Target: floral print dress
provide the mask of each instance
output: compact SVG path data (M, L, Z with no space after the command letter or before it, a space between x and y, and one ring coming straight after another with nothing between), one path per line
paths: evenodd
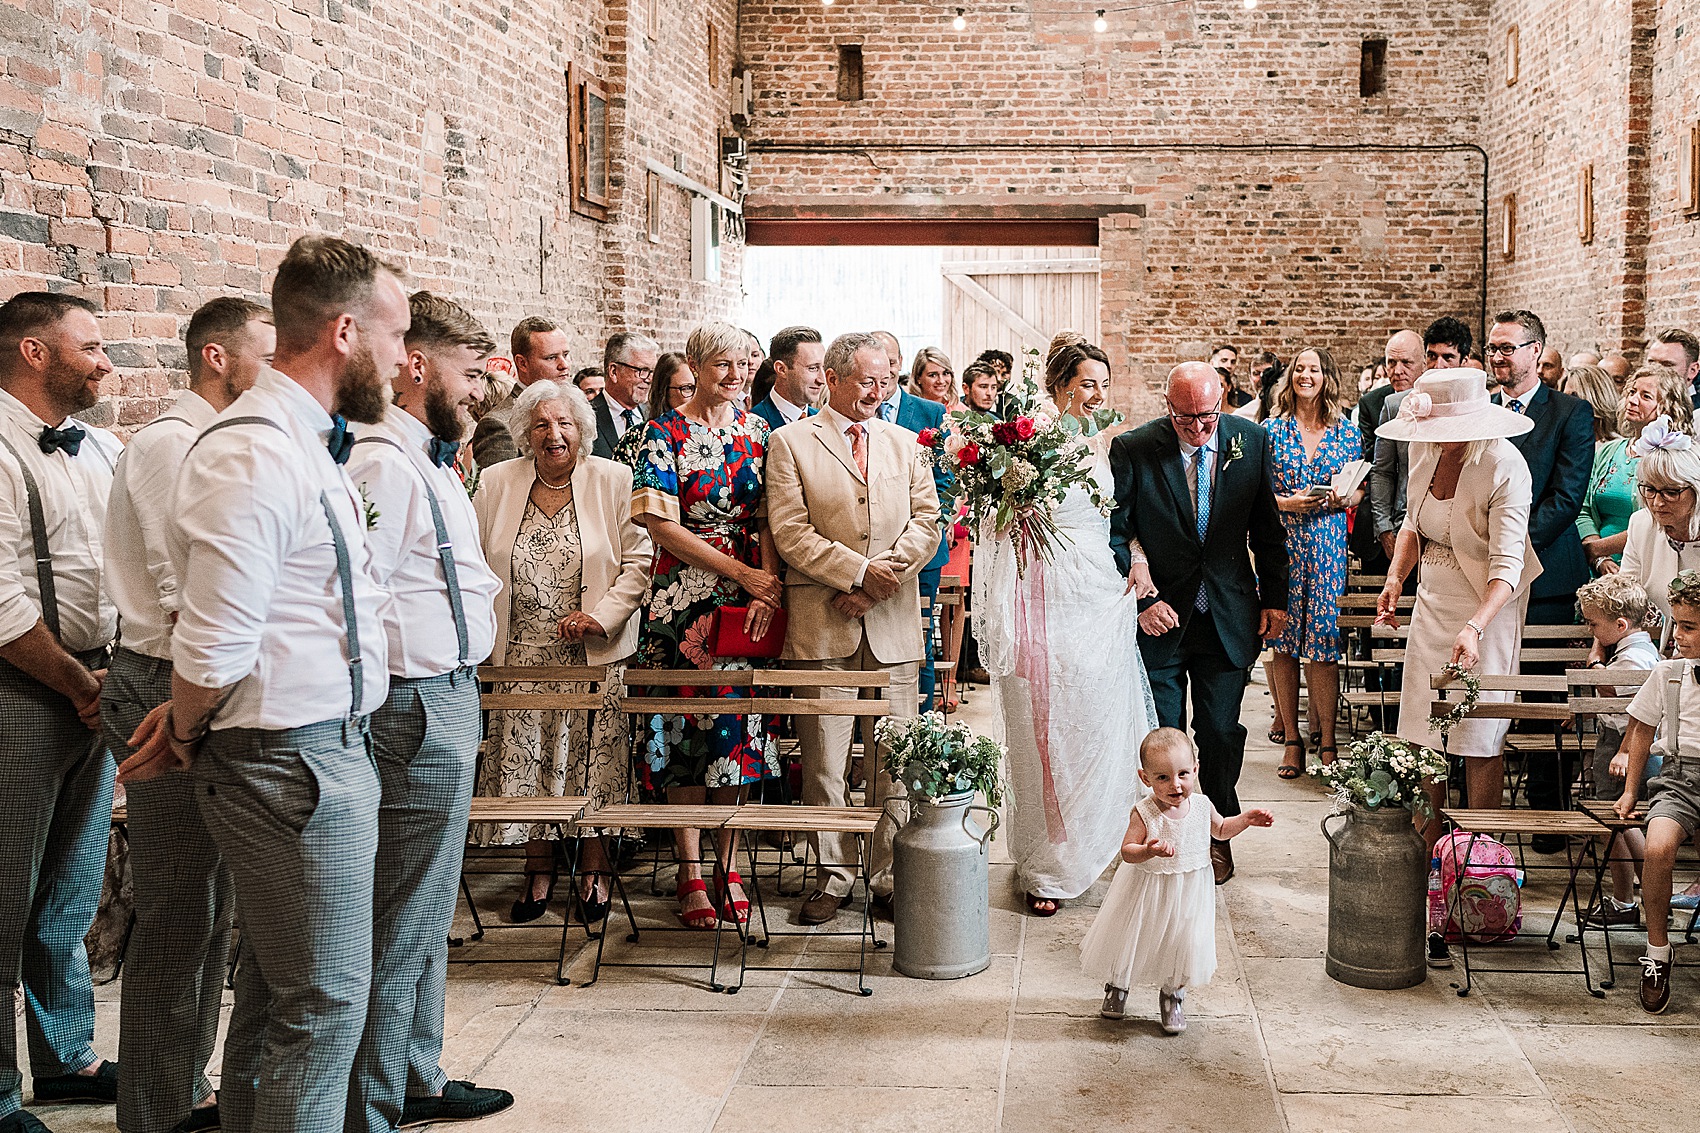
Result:
M1280 518L1286 530L1290 569L1288 623L1271 646L1283 655L1319 662L1337 662L1342 656L1341 636L1337 623L1347 572L1347 512L1322 511L1306 515L1282 511ZM1308 457L1297 421L1286 416L1267 419L1264 426L1270 439L1274 492L1287 497L1328 480L1362 454L1361 432L1349 418L1341 417L1325 430L1314 458Z
M765 516L764 471L768 426L761 418L735 409L732 423L713 429L672 410L646 424L644 447L634 475L633 519L646 516L675 521L716 549L750 566L761 566L760 525ZM738 787L777 773L777 737L771 722L761 716L713 715L654 715L648 720L643 767L650 787ZM656 541L652 583L637 658L641 667L668 669L749 669L752 663L743 659L718 659L710 653L718 608L748 604L748 596L735 582L677 559ZM725 687L713 690L678 690L680 696L737 696L742 690ZM642 674L633 672L628 680L641 686Z
M480 796L530 798L588 795L592 810L629 800L631 775L626 717L619 705L624 666L610 666L604 686L604 707L595 713L549 710L503 710L491 712L490 737L480 767L476 793ZM581 607L582 542L573 505L565 506L551 518L529 500L513 546L507 666L586 666L584 643L561 640L558 630L560 620ZM473 841L480 846L509 845L559 838L557 826L489 823L475 826ZM496 685L496 691L583 694L592 687L582 682L513 682Z

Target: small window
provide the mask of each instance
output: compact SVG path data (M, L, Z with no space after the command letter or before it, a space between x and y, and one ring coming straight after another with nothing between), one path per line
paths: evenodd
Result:
M861 44L844 44L838 46L838 60L837 99L841 101L860 101L864 99L863 74L863 49Z
M1375 38L1362 40L1360 66L1360 96L1365 98L1383 94L1386 86L1385 67L1387 40L1383 38Z
M660 243L662 238L662 180L657 172L651 170L647 172L646 187L646 230L649 243Z
M1581 167L1578 174L1577 189L1577 229L1580 242L1585 245L1592 244L1594 237L1594 195L1593 190L1594 166L1591 162Z
M609 155L607 112L608 101L605 87L573 64L567 74L569 89L569 170L572 210L599 220L606 220L608 207Z
M708 77L710 87L719 87L719 66L720 56L718 27L711 18L707 26L707 49Z
M646 35L649 40L654 41L660 38L662 0L646 0Z
M1515 259L1517 250L1517 234L1518 210L1516 194L1505 194L1502 202L1501 219L1500 248L1502 257L1507 260Z

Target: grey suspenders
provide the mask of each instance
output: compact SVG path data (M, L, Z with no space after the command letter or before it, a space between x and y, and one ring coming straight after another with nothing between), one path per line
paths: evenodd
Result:
M452 543L448 535L439 501L426 477L421 473L420 477L430 508L435 531L437 553L446 580L448 599L456 632L459 655L458 667L465 668L469 662L469 638L457 568ZM406 454L404 447L391 438L380 436L361 436L353 444L380 443L388 445Z
M351 562L344 534L326 493L321 490L319 499L331 533L341 594L351 686L350 716L359 717L363 692L362 657L360 649L358 623L352 590ZM201 433L196 444L215 431L235 425L260 424L288 433L283 426L267 418L255 416L243 416L216 421Z
M17 462L25 489L35 560L39 595L43 622L56 640L60 637L60 623L55 580L42 503L37 483L27 464L9 439L0 434L0 441Z

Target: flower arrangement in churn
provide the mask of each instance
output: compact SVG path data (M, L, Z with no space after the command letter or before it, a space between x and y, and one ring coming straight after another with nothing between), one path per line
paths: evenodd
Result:
M1375 731L1363 739L1354 742L1330 764L1312 766L1309 771L1333 791L1337 809L1344 811L1356 806L1372 809L1401 807L1427 818L1432 816L1432 810L1425 788L1427 784L1446 781L1448 770L1446 758L1432 749L1419 747Z
M977 735L961 723L947 723L942 714L934 712L907 719L885 718L877 725L876 736L885 751L884 770L916 795L935 800L968 792L980 792L994 809L1002 804L1002 767L1006 752L1005 746L988 737Z
M1033 558L1049 562L1059 541L1065 539L1054 521L1054 512L1072 486L1086 488L1096 506L1108 515L1111 503L1102 498L1091 475L1091 452L1084 439L1122 420L1120 413L1098 409L1085 422L1057 410L1046 398L1037 380L1038 353L1029 349L1020 378L1012 378L1002 399L1010 414L1004 421L974 410L952 412L957 482L973 528L1011 537L1016 550L1018 570L1023 574Z

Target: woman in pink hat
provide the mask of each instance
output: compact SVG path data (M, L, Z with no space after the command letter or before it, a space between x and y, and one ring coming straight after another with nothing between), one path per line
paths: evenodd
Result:
M1395 607L1407 575L1420 564L1418 591L1410 621L1400 705L1399 738L1465 758L1467 806L1496 809L1501 803L1504 768L1502 746L1509 722L1474 718L1457 723L1445 739L1428 725L1432 677L1451 661L1482 674L1516 674L1529 586L1542 569L1527 537L1532 489L1527 463L1509 439L1533 428L1531 419L1491 403L1484 373L1475 369L1444 369L1425 373L1405 398L1397 417L1377 431L1390 440L1412 442L1407 511L1378 607L1378 622L1396 627ZM1510 693L1481 692L1481 701L1509 700ZM1437 810L1444 797L1444 787L1432 789ZM1438 818L1430 827L1431 839L1439 834Z

